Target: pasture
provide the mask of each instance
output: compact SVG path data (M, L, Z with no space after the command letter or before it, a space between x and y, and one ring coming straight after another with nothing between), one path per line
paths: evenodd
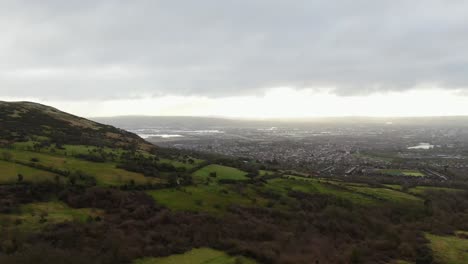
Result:
M266 188L283 195L287 195L289 191L298 191L308 193L316 193L323 194L332 195L336 197L344 199L349 200L354 203L363 204L367 205L376 203L377 202L373 199L365 196L329 183L314 179L310 178L305 178L292 176L288 179L283 178L279 178L273 179L268 181Z
M158 203L174 210L187 211L199 211L217 214L223 213L230 205L252 206L266 204L265 200L258 197L250 189L244 190L242 194L235 190L228 185L209 184L209 185L190 186L174 189L176 188L148 191L148 192Z
M74 158L67 156L62 156L35 152L16 150L4 150L11 153L13 156L12 160L18 161L24 163L31 163L31 159L35 158L38 160L38 164L52 168L70 171L70 172L81 171L96 178L97 184L103 186L115 186L127 184L133 180L135 184L158 183L162 180L161 179L150 177L145 177L144 174L132 172L117 168L115 163L108 162L104 163L92 162Z
M434 191L449 192L459 192L464 190L458 189L442 187L426 186L416 186L418 187L410 188L408 191L408 192L413 194L424 195L428 192Z
M350 186L349 188L356 191L356 192L360 193L374 197L379 200L392 202L403 203L413 203L422 204L422 200L415 196L402 192L393 189L381 188L370 187L354 186Z
M208 165L198 170L193 173L194 180L197 182L205 182L207 179L212 178L215 180L225 179L230 180L248 180L247 176L246 178L247 173L236 168L225 166L213 164L212 165ZM210 173L216 173L216 177L210 177Z
M383 170L379 170L379 172L386 175L395 176L399 176L418 177L423 177L426 175L418 170L411 170L393 169L381 169Z
M77 209L71 208L62 202L54 201L50 201L48 202L40 202L25 204L19 207L17 211L11 214L0 214L0 226L5 227L10 227L14 226L20 230L33 231L44 227L47 225L60 223L68 221L74 221L85 222L90 217L96 217L102 215L102 210L83 208Z
M3 161L0 160L0 184L9 184L18 182L18 174L21 174L23 177L23 182L35 183L45 181L53 181L57 175L53 173L22 165L11 162Z
M426 238L430 241L430 246L433 252L435 260L439 263L450 264L463 264L467 263L468 257L468 239L465 239L454 236L439 236L430 234L426 234Z
M244 257L238 256L231 256L221 251L216 250L208 248L201 248L197 249L193 249L183 254L172 255L167 257L157 258L146 258L135 260L133 264L196 264L255 264L255 261Z
M182 159L173 159L161 158L159 161L160 164L164 163L169 164L177 168L183 168L187 170L193 169L194 168L198 166L205 161L203 160L194 158ZM189 162L189 160L191 160L194 162Z

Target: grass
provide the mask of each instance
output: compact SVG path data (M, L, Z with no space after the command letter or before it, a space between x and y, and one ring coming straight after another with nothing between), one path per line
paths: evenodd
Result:
M208 165L194 172L193 175L196 182L203 182L210 178L210 173L215 172L216 174L216 179L244 180L248 180L247 176L246 178L247 173L240 170L236 168L225 166L213 164L212 165Z
M85 222L89 216L95 217L103 214L102 211L97 209L90 209L86 208L74 209L59 201L50 201L48 202L43 202L31 203L20 206L17 211L11 214L0 214L0 226L5 227L10 227L14 226L19 229L25 231L32 231L40 229L50 224L55 224L70 221L74 221Z
M426 175L421 172L417 170L409 170L391 169L381 169L383 170L379 170L379 172L385 174L395 176L404 176L419 177L423 177Z
M421 199L415 196L406 193L391 189L383 188L352 186L348 187L350 188L360 193L361 193L375 197L378 199L392 202L405 203L409 203L413 202L420 203L423 201Z
M88 154L100 150L108 154L113 154L118 158L125 150L118 148L112 148L106 147L100 148L95 146L79 145L63 145L61 149L54 147L41 148L39 152L52 154L64 156L75 156L81 154ZM18 142L13 145L15 149L29 151L33 151L33 145L40 142L34 141L28 141L26 142Z
M56 174L49 172L21 165L12 162L0 161L0 184L8 184L17 182L18 178L18 174L23 175L23 181L33 183L45 181L53 181L56 176Z
M192 169L198 166L202 163L204 162L204 160L193 158L189 158L191 159L195 162L189 164L188 159L184 160L175 160L163 158L161 158L159 162L160 163L165 163L170 164L177 168L184 168L188 170Z
M259 170L259 176L268 176L273 175L277 172L266 170Z
M463 191L465 190L450 188L442 187L424 186L416 186L418 187L410 188L408 191L411 193L420 195L424 195L426 192L430 191L434 191L453 192L458 192Z
M384 186L388 188L400 191L403 189L401 185L393 184L385 184Z
M426 238L430 241L430 245L433 251L434 256L436 261L440 263L449 264L463 264L467 263L468 257L468 239L464 239L453 236L438 236L430 234L426 234Z
M46 166L58 169L72 171L81 171L95 177L98 185L107 186L116 186L126 184L133 180L136 184L157 183L161 181L161 179L149 177L146 177L142 174L128 171L116 168L116 164L111 162L101 163L86 161L67 156L62 156L19 150L4 150L13 153L13 160L29 163L32 158L36 158L40 161L38 163Z
M228 185L209 184L209 185L188 186L183 188L173 189L175 188L149 191L148 192L158 203L174 210L187 211L202 211L217 214L222 214L231 205L254 206L255 204L262 205L266 204L266 201L253 193L251 189L244 190L242 194L234 190ZM257 199L253 199L254 196Z
M402 202L421 202L421 199L409 194L401 192L393 188L388 189L386 188L379 188L371 187L363 183L341 182L329 180L320 180L313 178L305 178L294 176L288 176L290 179L297 180L301 182L307 182L313 184L314 187L319 193L330 194L347 199L351 200L358 203L375 203L379 201ZM307 184L295 187L301 189L307 189ZM332 186L336 186L345 189L334 188ZM370 197L376 198L374 200ZM367 199L363 199L364 196Z
M377 203L374 199L365 196L348 190L339 188L331 184L328 184L315 179L309 178L305 178L293 176L289 176L289 179L282 178L278 178L274 179L268 181L267 188L283 195L287 195L288 192L292 190L297 191L308 193L318 193L322 194L331 195L348 200L351 200L353 203L364 204L368 205Z
M402 260L397 260L397 261L390 263L393 264L412 264L414 263Z
M224 252L208 248L201 248L197 249L193 249L183 254L173 255L168 257L158 258L147 258L135 260L133 263L136 264L255 264L255 261L244 257L238 256L230 256L225 253Z

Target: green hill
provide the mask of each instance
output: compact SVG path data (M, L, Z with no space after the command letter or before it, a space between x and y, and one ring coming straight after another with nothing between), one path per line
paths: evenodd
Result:
M393 176L390 182L373 178L336 176L327 178L314 177L291 170L286 171L257 161L247 162L243 160L210 154L155 147L132 133L65 113L54 108L29 102L0 102L0 263L213 263L270 263L275 264L298 263L432 263L462 263L466 259L468 226L468 186L426 181L423 187L407 179Z
M135 134L107 125L105 125L66 113L52 107L30 102L6 102L0 101L0 144L7 145L16 142L26 142L31 141L45 144L52 143L60 145L68 144L73 145L85 145L116 148L117 147L128 149L134 148L138 149L149 150L154 147Z

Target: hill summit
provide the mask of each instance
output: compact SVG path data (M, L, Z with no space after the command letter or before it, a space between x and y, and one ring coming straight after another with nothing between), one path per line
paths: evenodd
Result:
M102 124L83 118L66 113L52 107L32 102L8 102L0 101L0 136L2 145L18 142L31 141L45 141L59 145L63 144L86 145L109 147L119 147L129 149L141 149L148 150L155 147L135 134L109 125Z

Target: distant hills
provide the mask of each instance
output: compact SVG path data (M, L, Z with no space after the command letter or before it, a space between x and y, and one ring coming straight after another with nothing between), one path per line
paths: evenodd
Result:
M148 149L152 148L153 146L134 134L118 128L109 125L105 125L83 118L66 113L52 107L32 102L8 102L0 101L0 143L5 144L24 141L47 141L58 144L76 144L98 146L103 146L129 148Z
M395 126L408 127L468 127L468 116L414 117L340 117L318 118L263 119L235 119L229 118L207 117L173 116L118 116L116 117L96 117L92 119L98 122L109 124L126 129L148 128L161 127L167 128L204 129L229 128L258 128L281 127L299 127L303 128L312 127L338 127L361 126L386 126L391 125Z

